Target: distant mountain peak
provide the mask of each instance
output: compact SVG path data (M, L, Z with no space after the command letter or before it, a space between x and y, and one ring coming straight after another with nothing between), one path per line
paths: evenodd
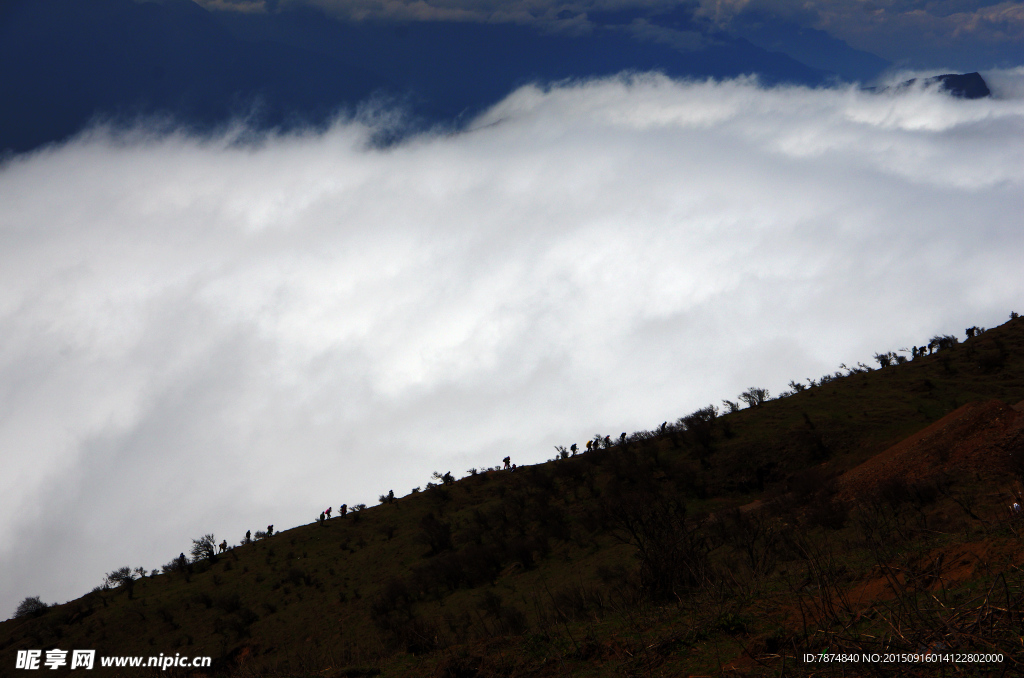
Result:
M991 92L982 76L977 72L963 74L945 74L925 79L926 86L939 83L941 87L955 97L969 99L977 99L991 96Z
M945 74L924 78L922 81L926 87L938 85L940 89L957 98L972 99L977 99L991 96L991 92L982 76L977 72L963 74ZM866 88L866 91L880 92L903 89L914 86L920 79L913 78L892 86L878 88L874 87Z

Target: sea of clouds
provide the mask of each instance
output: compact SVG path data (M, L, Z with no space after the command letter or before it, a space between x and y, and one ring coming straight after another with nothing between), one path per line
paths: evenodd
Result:
M654 426L757 385L782 392L788 383L827 372L976 324L993 327L1024 308L1024 69L985 74L997 97L967 102L921 87L876 94L848 89L762 88L754 81L678 82L654 75L519 89L460 133L428 132L385 147L372 142L392 120L386 112L340 120L324 132L260 136L236 126L215 135L95 129L66 144L6 160L0 167L0 583L0 618L31 594L50 602L76 598L120 566L157 568L209 531L236 544L248 529L287 528L311 521L328 505L372 503L391 488L400 496L441 472L495 465L507 454L517 463L544 462L557 446Z

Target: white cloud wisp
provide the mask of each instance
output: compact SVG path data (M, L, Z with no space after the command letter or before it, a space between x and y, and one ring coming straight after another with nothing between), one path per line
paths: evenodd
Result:
M92 132L68 144L10 160L0 168L0 566L0 614L9 615L25 595L61 601L82 595L120 565L159 567L207 531L236 544L246 530L308 523L327 505L370 503L391 488L401 495L438 472L493 465L509 453L518 464L544 461L557 445L653 426L756 385L780 392L787 383L966 326L999 324L1024 298L1022 215L1024 211L1024 72L997 73L1005 97L967 102L917 87L878 95L847 89L762 88L751 81L677 83L656 75L516 91L461 134L420 136L383 150L368 146L372 126L343 120L321 134L272 136L250 146L229 134L211 138Z

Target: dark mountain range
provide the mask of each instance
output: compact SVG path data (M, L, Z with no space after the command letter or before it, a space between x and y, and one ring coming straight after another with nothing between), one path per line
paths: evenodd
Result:
M157 4L118 0L15 0L0 17L0 91L5 92L0 107L0 148L19 152L72 135L96 117L127 121L139 116L170 114L180 123L203 128L225 122L232 117L255 114L257 125L279 125L293 118L321 120L343 103L358 102L386 83L378 75L320 54L280 43L240 41L195 3L181 0Z
M675 77L729 77L756 72L768 83L787 82L820 84L827 74L806 66L781 53L770 53L743 40L721 35L706 35L699 48L683 50L649 40L635 39L626 29L634 15L608 16L589 34L575 35L542 31L528 26L463 22L339 23L308 7L275 14L222 13L215 15L241 39L270 41L305 47L346 62L366 64L412 97L413 107L433 117L450 118L476 113L522 84L615 74L624 71L660 71Z
M583 35L522 25L461 22L340 22L316 10L302 7L275 13L210 12L187 0L141 3L130 0L12 0L0 12L0 149L21 152L71 136L95 119L129 122L140 116L165 116L169 121L203 130L242 116L258 128L324 123L340 110L351 109L377 92L404 104L420 123L458 122L494 103L521 84L608 75L626 71L660 71L675 77L720 78L757 73L765 83L822 84L838 76L866 73L877 63L857 52L857 67L830 68L853 58L843 43L818 36L815 50L800 48L822 67L811 67L779 51L769 51L745 39L710 29L682 10L648 16L638 12L603 13L589 18L593 29Z
M767 13L751 10L739 14L733 21L730 27L733 33L766 50L784 53L814 68L833 73L845 81L869 82L891 65L888 61L872 53L856 49L823 31L801 26L780 19Z

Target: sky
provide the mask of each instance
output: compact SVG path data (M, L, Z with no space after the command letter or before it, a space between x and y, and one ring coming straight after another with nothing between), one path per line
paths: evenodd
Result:
M317 6L341 18L350 19L517 22L544 25L556 30L587 30L594 13L638 8L657 13L677 6L696 8L696 16L715 28L744 34L744 27L770 17L826 32L856 48L877 54L901 67L971 70L1018 65L1024 41L1024 2L1009 0L309 0L195 0L206 8L242 11L273 11L301 5Z
M498 465L507 454L518 464L544 462L561 446L657 426L758 385L777 395L791 381L811 377L971 326L996 326L1024 307L1020 214L1024 213L1024 68L984 73L996 96L967 102L920 86L874 94L853 89L763 88L754 80L686 82L651 74L519 89L457 133L427 132L383 148L372 140L402 122L401 111L369 107L316 133L252 134L241 122L204 137L140 125L125 132L95 127L66 143L6 159L0 167L0 549L0 616L9 616L26 595L57 603L79 597L121 566L159 568L207 532L233 543L273 522L278 531L313 521L328 505L370 503L392 488L401 497L439 473Z

